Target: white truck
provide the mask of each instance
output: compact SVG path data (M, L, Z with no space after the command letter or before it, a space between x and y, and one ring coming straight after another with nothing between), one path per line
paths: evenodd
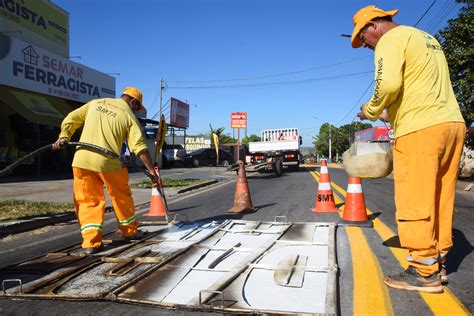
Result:
M297 170L299 167L300 146L302 141L297 128L284 128L280 129L273 129L263 130L261 133L262 142L249 142L249 150L250 156L246 156L246 163L261 172L266 171L274 171L279 177L283 172L283 168L287 168L289 170Z

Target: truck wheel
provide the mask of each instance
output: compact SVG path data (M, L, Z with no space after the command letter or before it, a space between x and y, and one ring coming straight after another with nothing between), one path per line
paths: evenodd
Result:
M277 177L281 177L283 174L283 164L281 160L277 160L275 163L275 173Z
M222 166L225 167L229 166L229 162L227 160L223 160L221 163Z
M195 168L199 167L200 164L198 159L194 158L196 159L193 159L192 163L193 167L197 167Z

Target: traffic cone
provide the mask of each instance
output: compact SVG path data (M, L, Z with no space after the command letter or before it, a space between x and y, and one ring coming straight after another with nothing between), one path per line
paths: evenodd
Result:
M243 161L239 161L239 167L238 176L236 184L236 190L234 199L234 203L233 207L229 211L230 213L253 212L257 210L257 209L253 207L251 200L248 184L247 180Z
M156 217L163 216L167 217L167 215L162 198L160 191L157 187L157 184L153 184L152 187L152 191L150 203L150 209L149 213L142 215L145 216L152 216Z
M362 191L362 186L361 179L357 177L349 177L349 180L347 189L346 200L342 220L338 223L341 225L358 226L369 227L373 227L373 223L369 220L367 215L364 195Z
M320 170L320 175L318 187L318 191L316 195L316 200L315 207L311 209L314 212L337 212L339 211L335 204L333 191L332 190L330 177L328 171L326 160L322 160L322 164Z

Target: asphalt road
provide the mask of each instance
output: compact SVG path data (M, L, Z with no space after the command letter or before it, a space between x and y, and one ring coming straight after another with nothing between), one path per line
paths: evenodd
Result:
M463 308L451 298L456 297L471 314L474 307L474 286L472 245L474 238L472 209L474 204L474 193L459 191L456 198L456 208L453 233L455 246L448 259L449 294L439 295L421 295L415 292L388 290L381 282L382 275L401 272L400 254L403 250L397 245L396 228L394 215L393 188L393 181L389 179L364 180L363 187L367 206L375 223L374 228L338 228L336 237L339 278L338 290L339 310L342 315L365 313L405 315L427 315L444 311L448 314L458 314ZM249 175L248 179L253 205L258 208L257 212L249 214L229 214L228 210L232 207L235 187L235 181L226 182L182 196L178 196L169 201L173 214L188 214L190 220L211 220L229 218L264 221L272 221L275 216L286 216L289 221L338 221L340 216L336 213L328 214L316 213L309 211L315 204L315 195L317 188L317 172L303 168L298 172L287 173L279 179L270 174ZM0 242L0 266L26 259L80 241L76 222L71 222L16 236ZM171 312L142 306L126 306L121 304L97 302L27 301L0 300L0 314L52 314L116 314L121 315L161 313L166 314ZM347 178L343 170L331 168L330 173L335 194L343 200L343 191L347 186ZM106 226L106 232L115 229L115 220L110 216ZM366 242L368 246L364 254L359 253L360 245Z

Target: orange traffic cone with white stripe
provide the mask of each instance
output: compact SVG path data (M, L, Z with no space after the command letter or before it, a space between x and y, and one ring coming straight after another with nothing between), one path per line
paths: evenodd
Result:
M373 223L369 220L367 215L364 195L362 191L362 183L360 178L356 177L349 177L349 181L347 189L345 205L342 220L338 223L341 225L359 226L368 227L373 227Z
M316 200L315 207L311 209L314 212L337 212L339 211L335 204L334 195L332 190L330 177L328 171L327 164L326 160L322 160L322 164L320 170L320 174L318 187L318 191L316 195Z
M168 215L166 210L164 204L161 192L161 188L158 187L158 184L153 184L152 187L152 191L150 203L150 211L142 216L149 217L165 217L166 219L166 223L168 223ZM147 223L149 222L145 222L141 221L140 223ZM162 222L152 222L157 224Z
M228 211L231 213L254 212L258 209L253 207L250 195L247 178L246 177L244 163L240 159L239 164L238 177L236 183L236 188L233 207Z

